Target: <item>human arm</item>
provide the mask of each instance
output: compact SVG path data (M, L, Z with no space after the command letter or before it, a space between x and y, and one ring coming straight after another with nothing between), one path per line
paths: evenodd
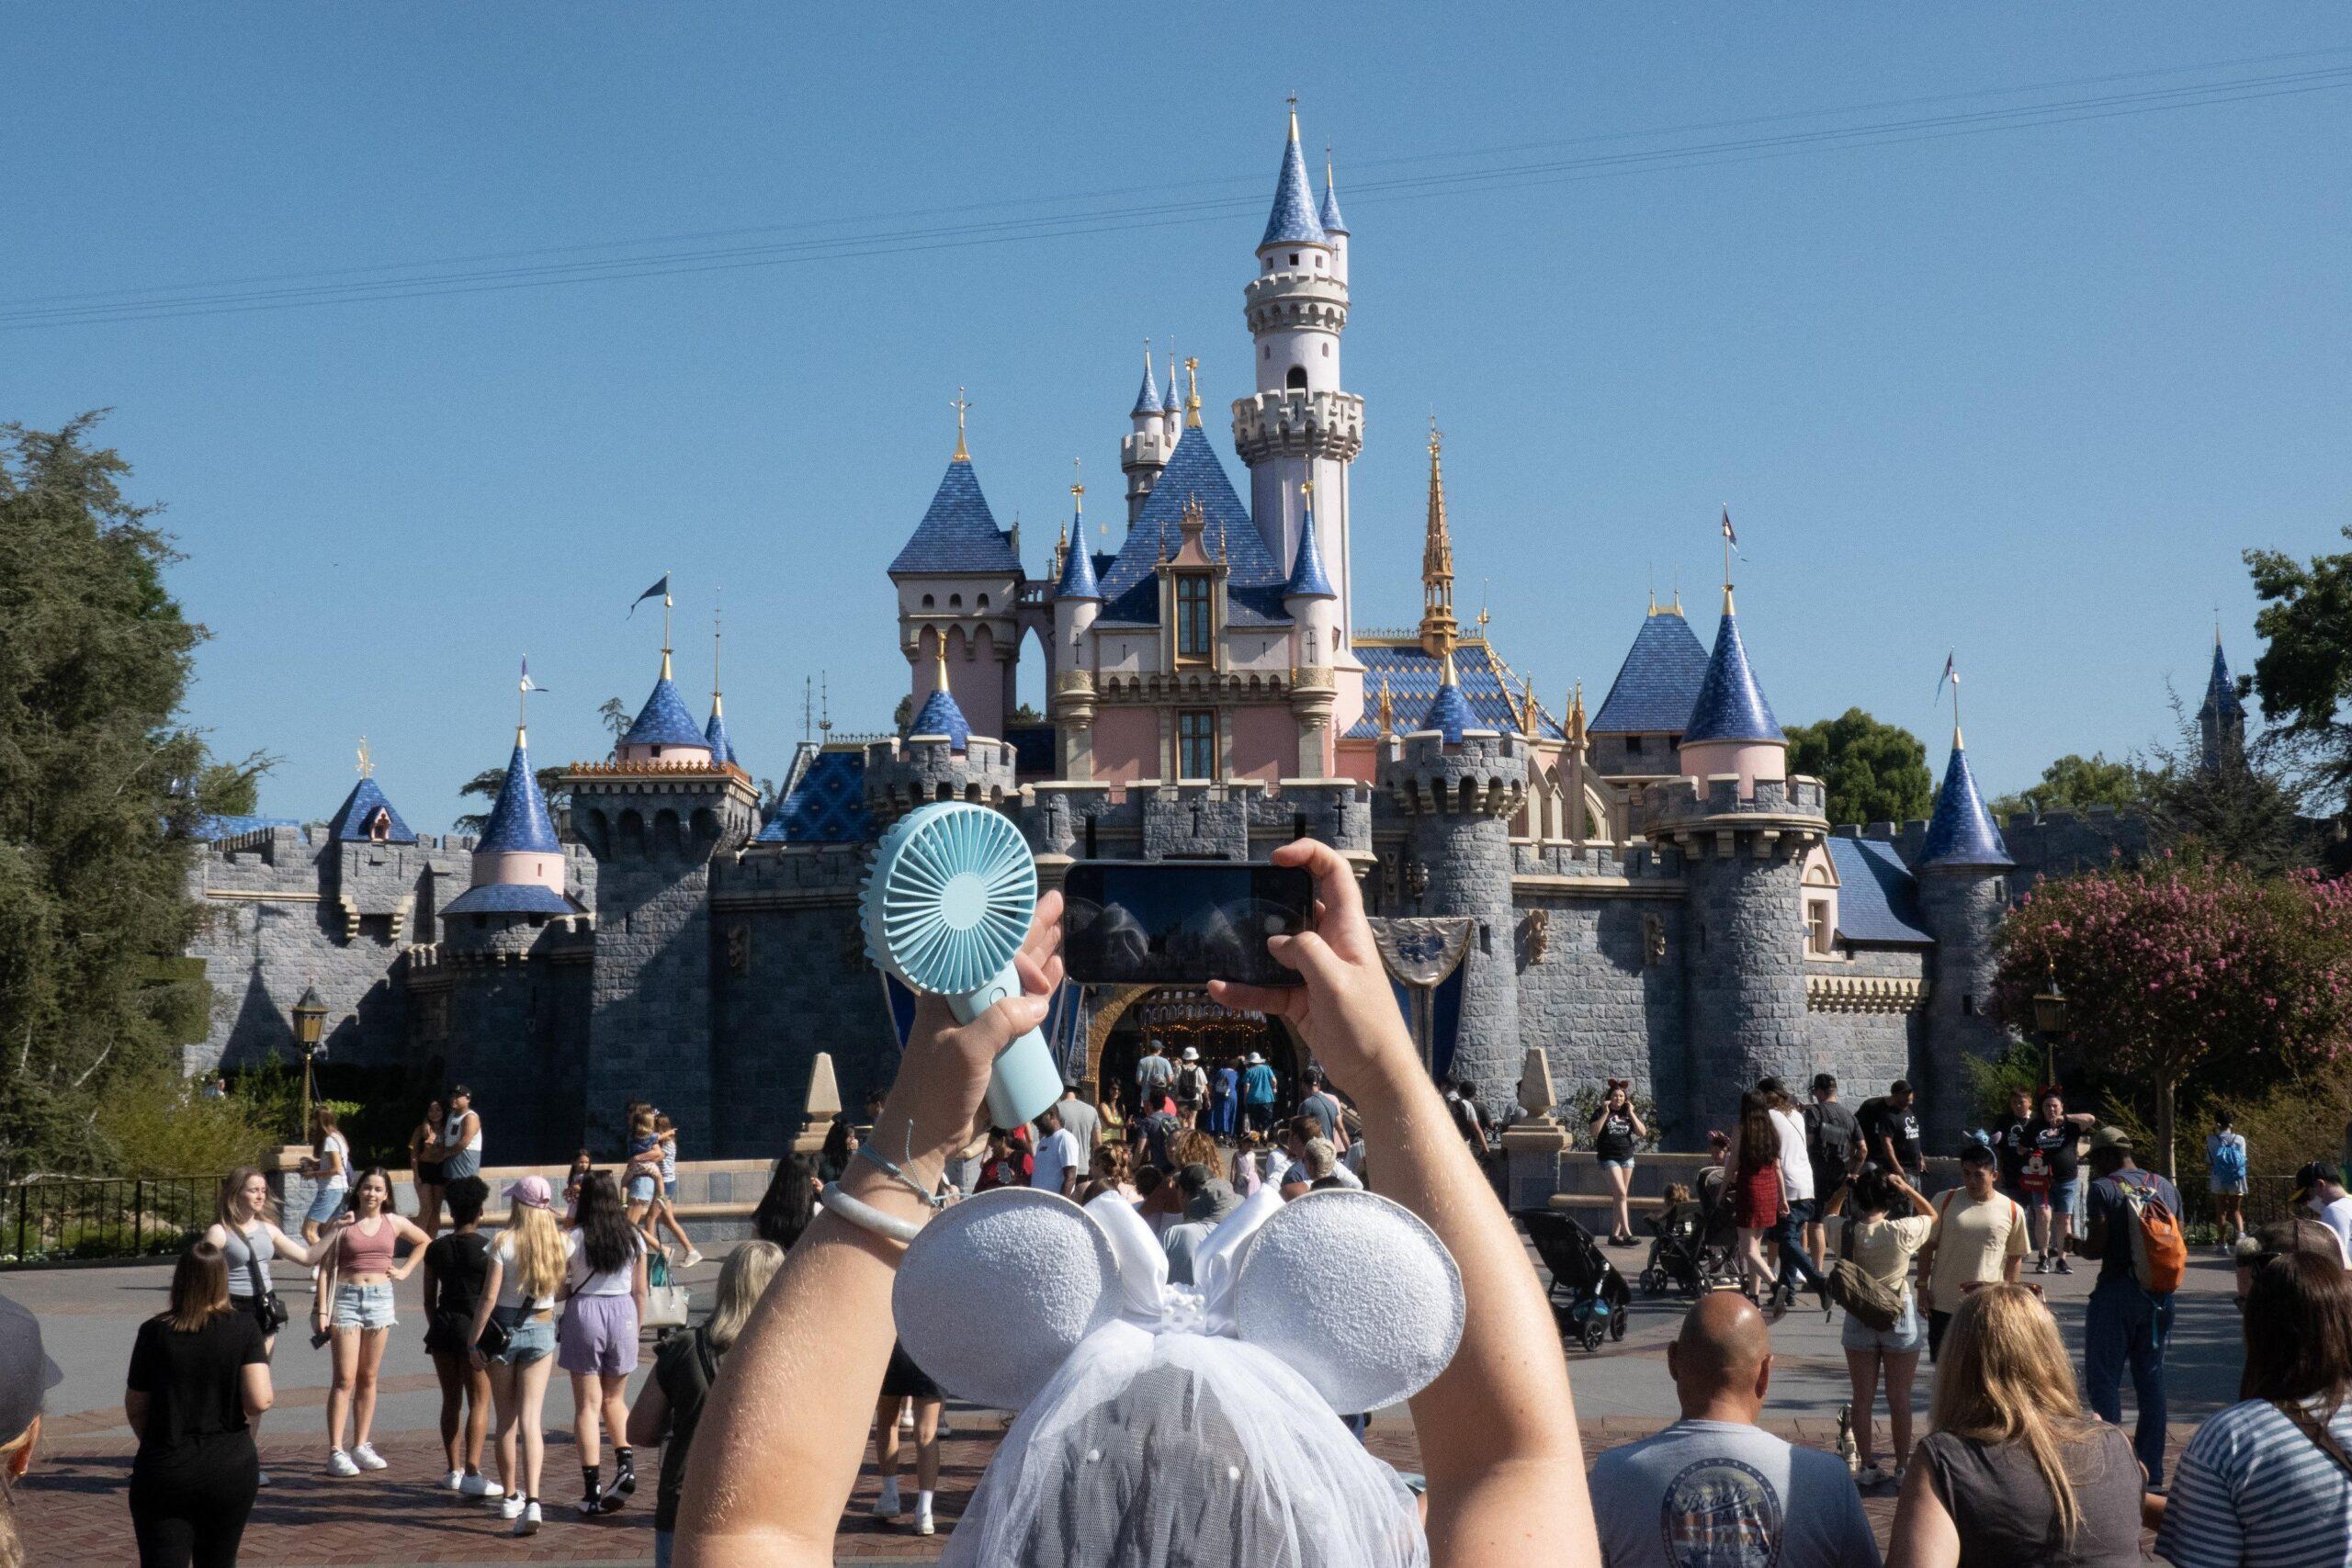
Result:
M273 1253L306 1267L314 1267L324 1262L328 1252L334 1244L335 1232L340 1230L344 1216L340 1216L324 1229L316 1244L307 1244L298 1235L290 1235L274 1224L265 1223L273 1242Z
M2023 1211L2012 1204L2011 1221L2004 1249L2003 1280L2015 1284L2018 1280L2027 1246L2028 1223Z
M1916 1214L1932 1218L1937 1213L1933 1204L1915 1187L1899 1175L1890 1175L1891 1185L1907 1200Z
M243 1411L248 1422L268 1411L274 1405L274 1387L269 1365L265 1359L243 1364L240 1370L240 1393Z
M325 1142L316 1161L316 1178L322 1183L335 1176L345 1172L346 1161L339 1140L331 1138Z
M2078 1249L2086 1259L2099 1260L2105 1256L2109 1234L2109 1216L2095 1179L2086 1201L2087 1221L2085 1235L2080 1238Z
M393 1280L403 1280L421 1265L431 1239L423 1230L409 1220L397 1214L388 1214L397 1238L410 1242L413 1247L406 1258L389 1271Z
M147 1393L134 1389L127 1389L124 1398L124 1409L127 1423L136 1437L143 1439L150 1398Z
M625 1434L626 1440L634 1448L652 1448L666 1440L670 1424L670 1403L659 1374L648 1379L629 1409Z
M1274 864L1305 867L1316 876L1318 908L1315 931L1269 941L1273 957L1306 978L1299 988L1258 988L1212 982L1212 996L1227 1007L1265 1012L1293 1024L1359 1108L1368 1139L1380 1152L1374 1187L1419 1216L1446 1246L1462 1277L1465 1310L1460 1347L1446 1371L1409 1402L1430 1483L1428 1529L1432 1562L1452 1568L1509 1568L1533 1560L1596 1563L1599 1555L1569 1381L1554 1322L1521 1239L1460 1136L1415 1051L1374 949L1351 868L1329 845L1298 840L1273 851Z
M435 1310L438 1295L437 1271L428 1247L422 1252L424 1278L422 1289L422 1309L429 1319Z
M126 1420L136 1437L143 1438L150 1403L150 1392L153 1379L153 1337L156 1331L151 1324L142 1324L137 1333L127 1373L124 1404Z
M1645 1138L1649 1134L1645 1124L1629 1100L1626 1107L1626 1113L1634 1134L1636 1138Z
M680 1568L831 1568L834 1531L854 1483L894 1336L889 1295L903 1247L825 1211L818 1214L796 1244L733 1347L701 1418L676 1539ZM878 1142L926 1182L972 1137L994 1058L1004 1046L1044 1021L1048 996L1060 980L1058 892L1042 897L1017 963L1023 994L999 1001L970 1024L957 1026L941 998L920 999L898 1076L876 1126ZM854 1160L838 1182L847 1195L894 1218L921 1224L932 1212L918 1195L867 1160Z
M479 1342L487 1325L503 1286L503 1262L500 1252L494 1245L490 1250L483 1285L469 1331L467 1343L472 1359L479 1365L487 1365L487 1359L480 1348Z
M649 1266L647 1250L641 1242L637 1250L631 1280L631 1294L637 1320L641 1324L644 1320L649 1303Z
M1957 1527L1932 1481L1932 1467L1916 1459L1905 1472L1892 1526L1885 1568L1959 1568L1961 1544Z
M1589 1130L1591 1134L1597 1137L1610 1113L1610 1108L1604 1100L1590 1119Z

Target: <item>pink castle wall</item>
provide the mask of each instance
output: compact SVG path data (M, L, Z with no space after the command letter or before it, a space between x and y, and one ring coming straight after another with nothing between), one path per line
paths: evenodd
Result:
M1237 708L1231 714L1231 776L1272 782L1286 776L1295 776L1297 765L1297 726L1286 706L1266 705Z
M1142 778L1159 778L1161 767L1158 754L1159 732L1158 714L1151 709L1105 708L1099 710L1092 726L1095 780L1122 784Z

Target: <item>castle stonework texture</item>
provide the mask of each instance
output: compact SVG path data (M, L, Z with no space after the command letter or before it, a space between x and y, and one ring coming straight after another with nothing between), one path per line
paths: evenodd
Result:
M1356 868L1399 1006L1431 1073L1469 1080L1490 1111L1504 1111L1530 1045L1544 1049L1562 1095L1622 1076L1656 1101L1669 1146L1700 1147L1759 1075L1838 1074L1854 1100L1913 1079L1935 1138L1955 1140L1967 1110L1964 1064L2007 1043L1987 1010L1996 924L2025 886L2143 847L2138 820L2100 812L1992 821L1956 731L1932 819L1832 830L1820 782L1794 775L1726 587L1711 647L1675 605L1650 607L1603 704L1589 717L1579 687L1555 714L1503 657L1483 615L1458 622L1440 434L1430 429L1419 625L1387 632L1355 626L1351 549L1349 469L1374 428L1340 375L1352 244L1329 174L1315 194L1293 119L1278 168L1276 198L1242 295L1253 385L1230 404L1229 450L1249 472L1238 488L1203 422L1199 360L1151 362L1119 438L1124 532L1114 549L1091 547L1080 486L1046 570L1035 577L984 498L964 434L914 531L888 565L912 716L901 734L801 744L773 802L763 803L733 750L718 693L699 727L674 686L667 647L651 695L610 757L571 764L565 828L548 812L518 728L503 787L481 838L415 836L368 777L323 827L247 819L218 823L194 878L215 1012L191 1072L287 1052L288 1007L311 985L330 1005L329 1057L469 1083L504 1164L613 1145L625 1101L647 1099L675 1118L694 1156L745 1158L788 1148L815 1054L828 1052L849 1100L888 1080L906 1010L865 960L855 914L872 845L891 819L928 801L967 800L1004 810L1024 829L1048 886L1081 859L1251 861L1300 836L1329 841ZM1069 1078L1123 1085L1145 1037L1265 1054L1286 1076L1306 1064L1279 1024L1225 1017L1188 988L1067 988L1048 1026ZM1015 663L1034 637L1048 712L1017 711ZM2230 740L2236 711L2216 701L2213 733Z

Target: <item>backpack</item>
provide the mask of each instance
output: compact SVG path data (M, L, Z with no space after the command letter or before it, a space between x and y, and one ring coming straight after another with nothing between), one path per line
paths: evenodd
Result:
M2209 1172L2212 1179L2226 1183L2242 1183L2246 1179L2247 1167L2245 1145L2241 1139L2232 1136L2220 1143L2213 1152L2209 1164Z
M1870 1328L1882 1333L1891 1331L1903 1315L1903 1296L1864 1270L1853 1258L1854 1236L1858 1223L1849 1220L1842 1225L1838 1259L1827 1280L1827 1291L1831 1300Z
M2126 1182L2119 1171L2114 1182L2133 1222L2131 1236L2131 1258L2133 1274L2143 1289L2152 1294L2169 1294L2178 1288L2185 1270L2187 1247L2179 1219L2162 1198L2153 1180Z
M1176 1078L1176 1089L1179 1100L1187 1103L1196 1103L1205 1097L1206 1080L1204 1072L1198 1066L1187 1066L1180 1070Z

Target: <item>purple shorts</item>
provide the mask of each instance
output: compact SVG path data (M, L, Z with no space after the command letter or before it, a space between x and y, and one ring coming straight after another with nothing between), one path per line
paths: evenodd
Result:
M566 1371L585 1374L625 1375L635 1371L639 1357L639 1325L633 1296L625 1294L573 1296L558 1331L558 1365Z

